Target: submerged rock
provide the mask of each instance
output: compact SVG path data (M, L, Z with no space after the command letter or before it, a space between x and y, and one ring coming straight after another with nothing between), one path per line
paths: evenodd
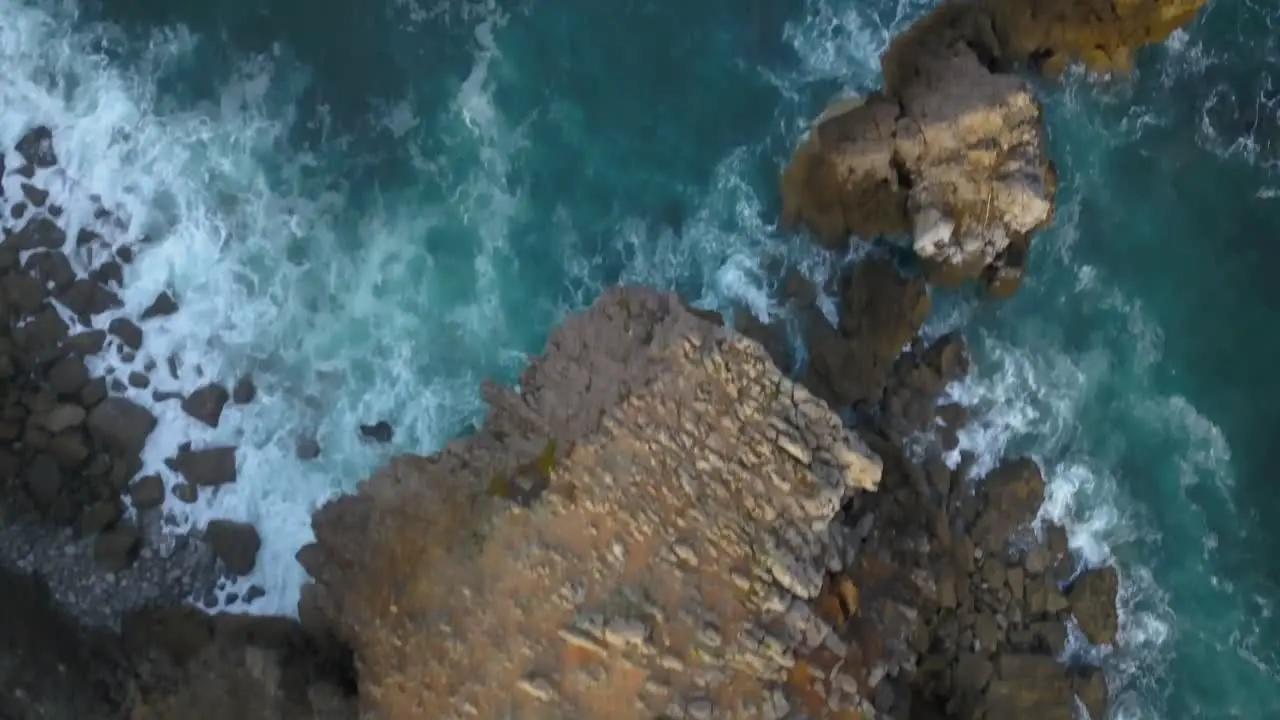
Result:
M377 423L371 424L361 424L359 428L361 434L364 439L383 444L391 442L394 435L394 429L391 424L385 421L378 421Z
M690 312L677 298L642 289L610 289L589 310L564 322L521 378L519 394L492 385L485 389L491 408L485 427L431 458L400 456L351 495L327 504L313 519L317 540L298 555L316 582L304 589L303 619L329 628L352 646L358 659L363 712L403 718L426 706L449 718L469 707L482 718L512 709L522 716L618 717L618 707L652 718L679 707L706 717L781 717L801 699L787 682L796 658L823 652L831 627L810 609L825 584L827 563L843 553L827 527L846 496L878 486L881 462L816 398L781 374L758 344ZM854 678L836 671L815 679L835 709L871 709ZM600 686L589 677L648 677L648 683ZM448 618L447 622L417 622L420 617Z

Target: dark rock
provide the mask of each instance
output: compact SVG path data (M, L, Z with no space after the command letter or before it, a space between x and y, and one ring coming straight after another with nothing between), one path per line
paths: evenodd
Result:
M39 454L27 466L24 480L28 492L35 501L44 508L48 508L55 502L62 487L62 475L57 462L50 456L46 454Z
M99 329L91 329L72 335L64 342L63 346L67 351L81 356L94 355L102 351L107 337L107 331Z
M69 327L53 307L47 305L25 325L14 330L14 338L30 353L41 358L53 353L67 337Z
M225 388L216 384L209 384L194 391L182 402L182 409L190 416L211 427L217 428L224 407L229 400L229 394Z
M193 451L187 447L180 448L176 457L166 460L168 467L182 475L189 482L198 486L212 487L235 482L237 478L236 459L236 448L232 446L222 446Z
M43 283L38 278L25 274L10 274L0 280L0 288L3 292L5 300L20 314L31 314L40 308L45 299L46 291Z
M10 208L10 217L14 220L20 220L25 216L28 206L25 202L16 202Z
M82 430L78 429L72 429L55 435L49 440L47 449L63 469L72 470L82 467L91 454L91 450Z
M56 434L68 429L82 425L86 418L88 412L78 405L66 404L61 404L56 406L40 418L41 425L51 433Z
M393 439L394 431L393 427L387 421L380 421L371 425L362 424L359 429L363 438L380 443L389 443Z
M126 245L122 245L115 250L115 255L120 262L124 264L131 264L134 259L134 252L131 246Z
M261 546L259 534L252 524L224 520L213 520L207 526L204 533L204 538L211 546L215 554L223 563L229 572L239 577L251 573L256 563L256 556Z
M52 130L42 125L33 128L25 133L15 146L15 148L26 164L36 168L49 168L57 165L58 161L54 147Z
M43 207L47 201L49 196L49 192L43 189L29 183L22 183L20 187L22 194L31 205L35 207Z
M1118 617L1116 600L1119 586L1117 570L1113 567L1106 567L1085 572L1073 583L1068 592L1068 597L1073 612L1083 632L1091 643L1097 645L1111 645L1115 643L1118 630Z
M5 245L11 243L18 251L26 251L42 249L55 250L61 250L66 242L66 234L52 219L45 217L32 217L21 228L5 241Z
M57 362L49 372L48 379L50 387L54 393L62 397L70 396L79 392L89 381L89 373L83 359L78 356L70 355Z
M256 397L256 386L253 380L250 376L246 375L239 379L233 389L232 396L234 402L239 405L251 403Z
M151 380L146 374L134 371L136 372L130 372L128 376L128 383L131 387L139 389L146 389L150 386Z
M101 235L94 231L83 227L77 234L75 243L77 248L83 248L105 242Z
M141 313L141 318L144 322L150 318L168 316L176 313L179 308L176 302L168 292L161 292L149 306Z
M107 383L106 379L101 377L92 379L81 390L79 396L81 404L87 408L93 408L105 399L108 394Z
M108 482L115 492L122 494L126 492L129 485L141 470L143 466L141 458L137 456L115 457L108 475Z
M181 393L172 391L163 391L157 390L152 393L153 400L156 402L163 402L171 400L182 400L183 396Z
M91 434L117 456L138 456L144 448L147 438L156 427L157 421L154 415L147 409L125 398L110 397L97 404L88 415L88 427Z
M89 278L105 286L109 286L114 285L117 289L124 285L123 270L120 264L115 261L107 261L90 272Z
M59 293L67 289L76 280L76 275L66 255L59 251L44 251L31 254L23 265L23 270L37 280L46 288L54 293Z
M58 296L58 300L76 315L84 317L91 317L115 309L123 307L123 303L115 293L103 287L95 281L85 278L76 280L69 288Z
M159 475L153 474L138 479L129 488L130 499L134 507L140 510L145 510L157 507L163 503L165 496L165 488L163 480Z
M135 351L140 349L143 341L143 332L141 328L131 320L122 317L113 319L108 326L108 332L120 339L123 344Z
M321 448L317 440L311 436L304 436L297 439L296 450L296 456L302 460L312 460L319 456L321 452Z
M77 520L77 531L82 535L86 536L96 534L113 527L120 519L123 513L123 506L118 498L113 498L97 502L85 509Z
M140 545L141 537L137 530L129 523L121 523L96 537L94 547L94 560L104 572L120 572L128 568L136 559Z

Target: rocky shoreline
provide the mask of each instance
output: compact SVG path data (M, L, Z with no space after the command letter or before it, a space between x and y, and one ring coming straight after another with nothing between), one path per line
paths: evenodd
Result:
M802 376L792 379L784 329L737 317L737 329L664 293L617 287L560 326L522 377L519 391L487 385L491 413L483 429L430 457L405 456L315 514L316 541L297 555L314 582L305 588L298 619L204 615L186 604L216 606L219 578L251 573L260 541L253 526L219 520L192 537L165 532L165 497L187 502L236 480L236 447L184 445L158 469L144 471L143 450L159 421L139 400L177 404L190 419L217 428L225 405L253 403L253 379L180 393L178 379L201 371L146 352L146 329L179 311L179 298L163 292L133 319L122 314L124 269L147 246L110 207L74 219L58 204L62 178L52 129L33 127L0 161L0 306L8 320L0 331L0 591L12 610L0 616L0 718L634 717L639 718L1072 718L1081 706L1094 718L1106 717L1107 685L1101 671L1067 650L1070 636L1100 647L1117 643L1116 569L1077 567L1062 527L1038 520L1046 483L1034 460L1008 457L983 478L971 478L972 456L950 467L968 411L943 399L946 386L969 371L964 342L955 334L924 342L930 284L953 285L974 278L997 298L1017 291L1035 232L1051 221L1056 183L1038 104L1027 81L1011 73L1030 64L1050 74L1079 58L1095 69L1125 70L1137 46L1161 39L1199 11L1195 0L1136 0L1126 3L987 1L943 4L895 41L884 57L885 91L828 110L783 177L784 221L809 228L822 244L838 249L857 238L878 243L867 259L831 278L839 318L832 326L817 307L817 290L793 279L788 296L810 355ZM358 430L377 442L393 431L380 422Z

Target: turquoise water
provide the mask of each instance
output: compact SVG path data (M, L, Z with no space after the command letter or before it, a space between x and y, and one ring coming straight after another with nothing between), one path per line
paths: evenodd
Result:
M164 428L147 449L153 467L184 439L240 443L240 481L191 510L171 507L180 525L220 515L254 520L265 534L254 577L269 593L254 611L289 611L301 579L291 554L308 538L308 513L334 492L347 490L394 451L431 451L481 417L480 378L512 379L558 318L620 280L674 288L703 306L770 312L779 263L815 273L838 260L774 230L777 174L811 118L838 92L865 92L878 84L877 56L889 39L933 3L835 0L672 3L413 2L357 3L0 0L0 142L8 145L33 121L54 126L68 178L50 180L73 223L91 217L90 191L127 210L130 234L155 238L129 272L125 313L139 311L162 286L175 289L184 310L146 332L149 352L225 380L254 371L262 397L250 410L230 409L218 430L197 428L163 405ZM1104 658L1119 718L1280 717L1279 628L1271 615L1280 576L1268 463L1280 393L1269 326L1271 256L1280 254L1280 181L1268 164L1277 160L1276 9L1220 2L1188 31L1143 55L1135 78L1115 84L1078 77L1043 87L1063 188L1057 223L1035 245L1030 282L1016 299L998 306L941 296L932 332L962 326L978 355L975 375L951 393L983 411L963 442L989 463L1004 451L1032 452L1048 467L1052 491L1045 513L1068 522L1078 552L1097 563L1114 557L1123 576L1122 646ZM391 447L366 446L355 439L355 424L385 418L398 428ZM298 434L316 433L325 452L309 464L293 457ZM188 389L202 380L186 370L156 384Z

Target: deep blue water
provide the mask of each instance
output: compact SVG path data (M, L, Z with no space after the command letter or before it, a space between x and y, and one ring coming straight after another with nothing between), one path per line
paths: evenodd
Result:
M223 380L253 370L263 399L210 432L171 419L151 450L153 463L186 437L231 439L241 444L241 480L185 519L227 515L259 521L266 539L255 582L268 586L267 612L291 607L300 577L291 555L307 537L309 512L333 492L350 488L394 450L432 451L481 416L477 382L485 376L511 380L558 319L616 281L671 287L704 306L770 313L778 261L813 273L838 260L775 230L777 176L808 123L837 93L866 92L879 84L876 58L889 39L933 4L892 0L545 2L162 2L158 0L0 0L0 143L10 145L30 122L53 125L70 181L56 191L74 218L88 214L88 191L130 209L131 231L159 239L130 270L127 313L145 306L162 286L175 289L184 310L146 338L157 359L176 351ZM1275 600L1280 597L1272 439L1280 414L1280 335L1272 331L1273 271L1280 259L1280 128L1273 77L1280 57L1280 9L1223 0L1166 45L1143 52L1136 76L1120 82L1076 76L1041 86L1063 185L1057 221L1034 245L1030 281L1009 303L976 305L966 297L940 296L932 331L962 326L977 353L977 370L952 393L980 410L963 442L990 463L1002 452L1032 452L1047 465L1052 489L1046 513L1068 523L1078 552L1094 562L1115 561L1122 572L1122 644L1105 657L1117 718L1280 717ZM398 427L394 446L376 449L353 441L354 423L386 417ZM292 453L298 433L315 433L326 450L319 460L301 464Z

